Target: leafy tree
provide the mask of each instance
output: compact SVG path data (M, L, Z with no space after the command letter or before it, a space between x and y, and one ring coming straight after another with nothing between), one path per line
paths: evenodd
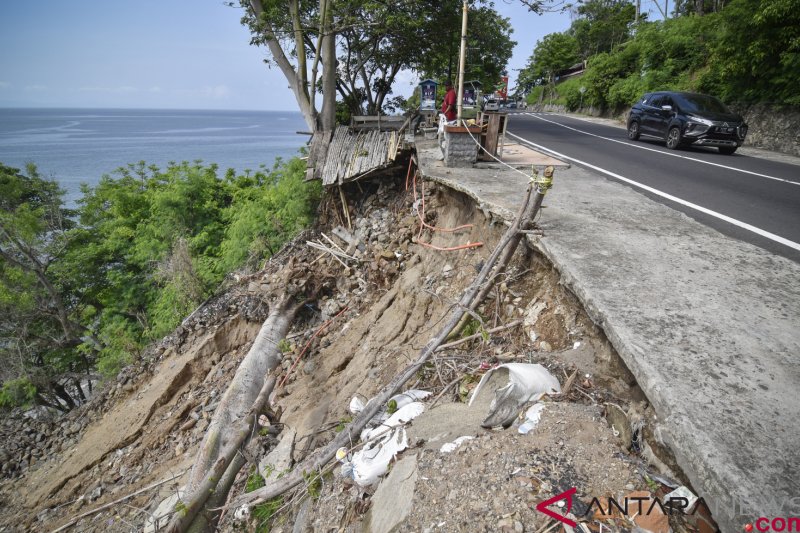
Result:
M71 212L63 207L63 192L54 181L43 179L33 165L28 166L26 176L17 169L0 164L0 355L4 382L14 383L13 378L21 377L37 388L40 403L63 409L74 407L84 395L77 372L89 371L90 363L87 352L75 349L84 344L91 346L94 341L88 328L75 319L81 305L79 294L76 289L57 267L70 245ZM67 390L74 386L74 395Z
M509 20L495 11L491 5L478 5L472 7L468 13L467 54L465 73L465 81L476 80L480 81L485 92L493 91L500 80L501 74L512 54L513 48L517 43L510 38L513 31ZM462 2L455 0L446 0L436 7L428 7L431 19L417 45L417 62L413 66L423 77L443 80L450 79L455 82L459 58L460 48Z
M701 87L718 94L726 100L745 103L768 102L780 104L800 105L800 93L797 88L800 84L800 0L732 0L718 16L718 34L709 63L709 71L701 82Z
M240 5L246 9L243 21L251 30L253 44L268 46L271 58L269 62L278 66L286 77L310 128L325 131L331 129L336 113L336 91L340 96L339 117L344 120L348 114L376 113L400 107L403 101L389 98L398 74L404 69L419 71L423 76L438 78L453 77L459 53L462 2L458 0L406 0L395 2L379 0L242 0ZM483 0L478 0L478 5L470 9L469 68L466 79L479 79L486 87L494 87L516 44L510 39L512 25ZM318 89L323 95L322 111L317 112L314 103ZM338 58L330 55L334 39L338 44ZM323 74L317 74L321 65Z
M555 74L577 63L580 59L577 41L574 36L568 33L553 33L545 36L542 40L538 41L530 58L521 76L521 80L529 80L535 82L541 80L551 83L555 80Z
M27 175L0 164L0 357L3 362L1 404L31 400L66 411L85 400L84 385L96 379L95 370L110 376L138 355L149 342L168 333L205 298L212 293L226 274L248 260L254 265L311 222L319 195L319 185L304 182L304 162L295 158L287 164L277 163L272 172L257 171L254 175L217 177L217 166L194 163L170 164L164 171L141 163L119 169L112 175L104 176L95 188L85 187L76 213L63 208L62 193L54 181L42 179L31 166Z
M604 52L611 52L615 46L625 42L630 36L630 27L635 17L635 6L627 0L586 0L578 5L575 11L578 17L571 25L570 31L577 41L582 58L586 59L596 54Z
M220 268L225 272L244 265L250 268L257 268L259 260L272 255L283 244L304 228L309 227L315 215L314 210L321 196L321 186L318 181L304 182L305 163L296 157L287 164L277 164L270 175L258 174L259 184L255 187L239 188L234 194L234 203L224 214L226 225L226 234L221 246Z

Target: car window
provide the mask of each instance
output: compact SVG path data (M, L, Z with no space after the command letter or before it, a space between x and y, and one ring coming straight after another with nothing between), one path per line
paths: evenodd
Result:
M659 105L659 107L665 106L669 105L674 107L673 101L671 97L668 95L664 95Z
M649 103L649 105L654 107L658 107L662 104L659 103L663 100L663 95L659 95L657 94L652 97Z
M678 100L682 109L687 112L694 113L712 112L719 113L731 113L729 109L720 101L714 97L706 95L692 94L684 94L682 95L676 95L676 100Z
M640 100L641 104L649 104L649 100L652 98L652 94L648 93L641 97Z

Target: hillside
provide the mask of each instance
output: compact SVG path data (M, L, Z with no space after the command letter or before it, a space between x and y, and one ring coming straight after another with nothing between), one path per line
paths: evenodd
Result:
M253 473L259 460L273 451L262 474L276 476L331 440L353 416L348 408L354 396L366 401L414 358L489 255L504 228L504 222L478 210L466 196L442 187L424 188L426 221L438 227L471 226L455 233L419 231L419 220L412 210L416 191L399 177L350 185L346 192L355 216L351 233L330 200L318 228L295 239L255 274L236 278L151 351L146 364L126 369L87 405L58 420L6 420L3 430L9 441L1 490L4 531L52 531L69 524L79 531L140 531L165 499L168 515L180 508L178 497L212 415L267 313L271 294L317 286L320 299L302 309L285 342L273 411L281 419L264 428L242 452L247 462L234 484L233 495L262 484ZM646 428L653 411L607 340L559 281L559 275L543 257L523 246L479 311L483 326L474 321L460 335L467 340L440 351L406 387L432 392L424 402L425 412L409 426L409 448L399 455L386 480L365 488L340 475L339 465L274 503L250 509L248 514L224 510L220 530L268 531L387 531L399 523L401 531L540 531L551 520L534 509L537 503L574 485L579 493L620 498L640 489L662 497L679 483L680 474L661 463L670 459ZM542 420L529 435L515 429L481 429L489 401L479 401L469 409L464 402L486 370L499 363L539 363L558 379L566 393L545 396ZM306 244L310 240L334 248L328 238L356 258L345 263ZM673 515L672 529L691 531L700 516ZM420 240L444 248L482 241L483 246L449 253L419 245ZM600 517L611 531L625 531L633 525L618 516ZM441 445L463 436L474 436L451 453L441 453ZM652 531L665 531L666 516L656 524L638 524ZM590 502L576 501L573 514L583 514ZM419 481L410 488L402 480L412 477Z

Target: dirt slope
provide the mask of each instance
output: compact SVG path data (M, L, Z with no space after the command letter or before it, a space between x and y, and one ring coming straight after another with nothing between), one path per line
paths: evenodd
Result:
M304 234L259 272L232 279L226 291L199 310L173 335L66 422L81 428L78 432L51 432L48 456L34 464L19 478L6 478L0 486L0 531L53 530L86 512L162 480L170 481L78 520L75 531L139 531L162 500L178 491L218 400L266 315L265 297L278 289L278 273L291 256L294 267L325 287L320 300L304 309L288 339L274 407L282 411L281 422L294 433L291 460L298 461L326 442L351 416L347 408L352 397L369 398L413 359L439 326L439 321L477 272L504 228L502 220L488 218L461 194L436 187L425 190L425 221L442 229L471 224L458 232L422 231L412 206L422 203L400 180L384 179L351 186L347 191L354 225L349 232L336 199L329 199L319 231ZM443 351L408 387L430 389L440 406L463 400L487 366L501 362L537 362L546 366L564 385L569 375L577 375L570 394L549 406L536 435L520 435L512 430L496 432L473 428L477 438L446 458L419 439L402 457L413 457L417 479L425 479L409 497L413 510L402 520L402 531L536 530L545 520L531 505L568 483L579 487L582 494L619 494L648 487L642 474L649 465L629 448L633 439L628 420L647 422L647 403L601 332L589 320L574 297L558 284L558 275L542 257L523 247L479 312L485 330L519 319L525 324ZM376 515L383 507L371 503L376 487L360 490L336 475L314 490L293 493L272 523L274 530L346 530L382 530ZM357 259L341 262L304 244L310 239L332 247L328 238ZM253 464L276 445L276 437L260 436L244 453ZM444 248L479 242L484 246L456 251L442 251L419 245L420 241ZM615 423L606 422L610 403L620 407ZM264 528L263 518L253 515L247 529ZM233 528L232 512L227 512L220 528ZM244 490L246 470L234 490Z

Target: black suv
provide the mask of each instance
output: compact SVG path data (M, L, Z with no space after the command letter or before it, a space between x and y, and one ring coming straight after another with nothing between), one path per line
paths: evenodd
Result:
M733 154L744 141L748 127L741 116L730 111L724 104L714 97L706 95L686 92L655 92L645 94L632 108L629 114L627 123L628 137L632 140L637 140L641 135L665 139L667 148L674 149L688 145L717 147L722 154Z

